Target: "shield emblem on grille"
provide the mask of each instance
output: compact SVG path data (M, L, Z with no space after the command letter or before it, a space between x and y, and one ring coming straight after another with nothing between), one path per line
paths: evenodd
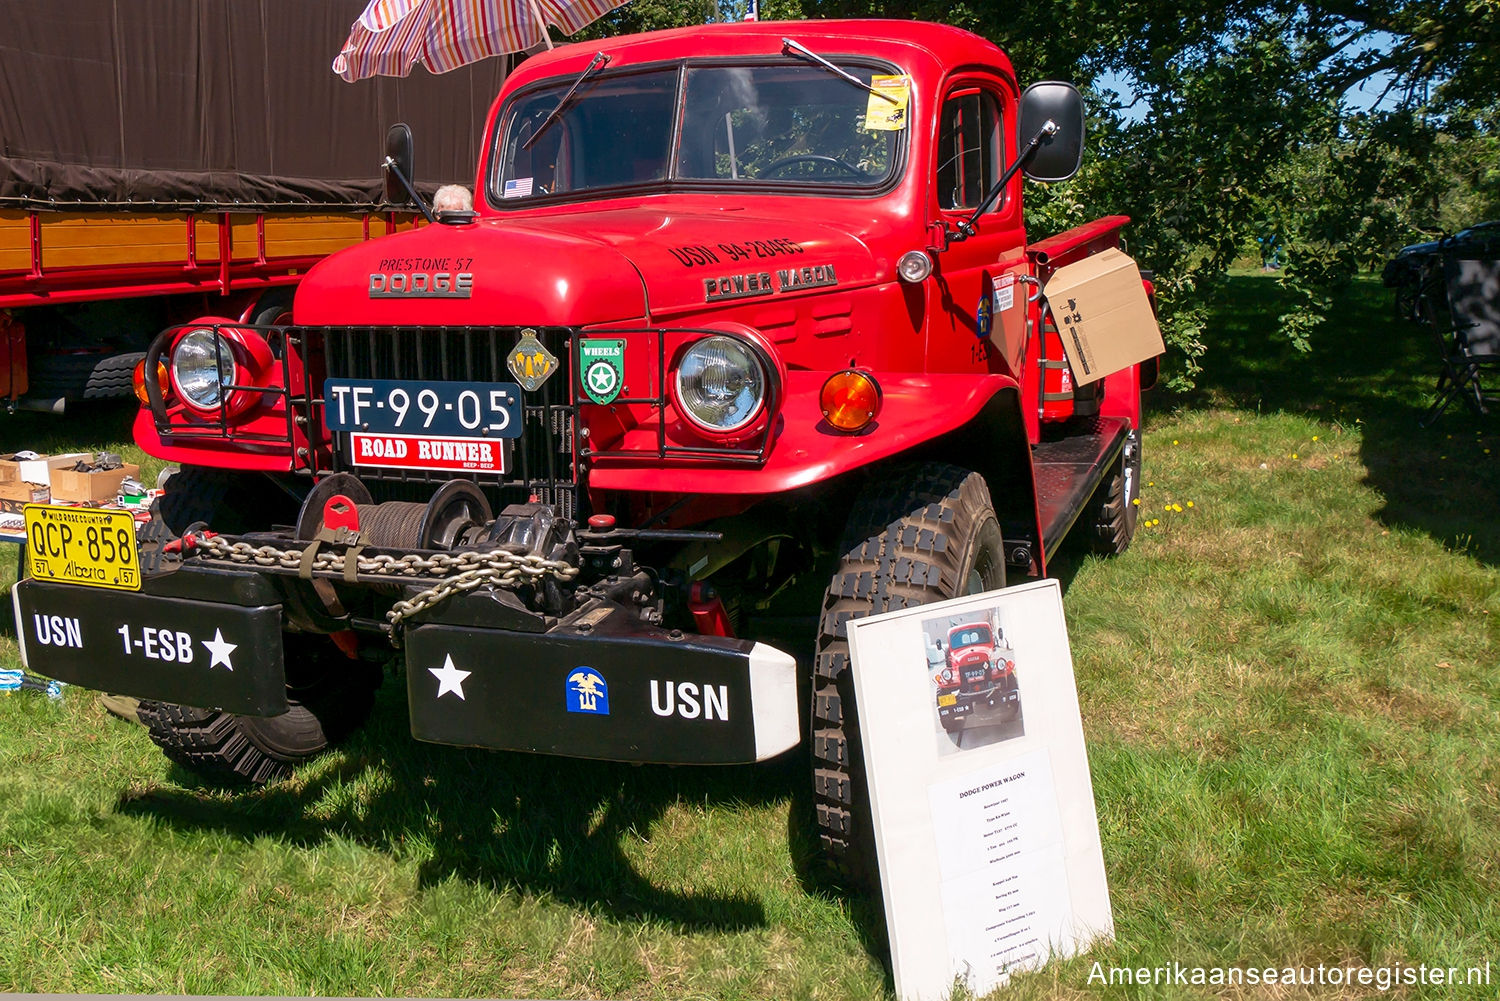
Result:
M623 386L625 341L621 339L586 339L580 341L579 356L583 389L591 401L600 405L606 405L614 401L619 395Z
M519 384L528 392L536 392L558 367L558 360L537 338L535 330L527 327L507 358L507 368Z

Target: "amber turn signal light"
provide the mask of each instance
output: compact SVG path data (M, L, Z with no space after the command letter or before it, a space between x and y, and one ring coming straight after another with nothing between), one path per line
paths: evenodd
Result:
M133 374L134 394L143 405L149 405L149 398L147 394L145 380L145 360L143 359L136 364ZM166 399L170 384L168 371L164 363L157 361L157 379L162 399Z
M833 374L826 380L820 392L820 404L823 416L832 427L847 432L859 431L869 425L879 414L882 404L882 395L878 382L868 373L854 368Z

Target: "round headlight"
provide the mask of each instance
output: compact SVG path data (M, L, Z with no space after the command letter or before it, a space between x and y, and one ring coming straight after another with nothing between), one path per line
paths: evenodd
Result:
M750 346L735 338L721 335L708 337L695 343L683 354L675 376L676 396L689 420L706 430L716 433L732 432L745 427L757 417L765 401L768 379L761 360Z
M172 353L172 378L179 392L187 402L198 408L207 410L219 407L224 389L235 382L235 365L233 347L229 340L211 330L201 328L190 331L178 341Z

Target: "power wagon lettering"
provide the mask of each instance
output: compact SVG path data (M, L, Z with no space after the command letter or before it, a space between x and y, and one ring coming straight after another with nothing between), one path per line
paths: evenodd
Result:
M773 295L779 292L835 286L838 280L832 264L789 269L777 269L774 282L771 272L744 273L703 279L706 303Z

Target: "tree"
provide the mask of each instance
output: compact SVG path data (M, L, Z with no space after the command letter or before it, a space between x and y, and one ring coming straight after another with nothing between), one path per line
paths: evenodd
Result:
M1446 207L1458 201L1483 214L1500 208L1495 154L1500 104L1500 5L1488 0L1379 0L1375 3L1230 0L1148 3L1137 0L1018 0L1003 5L906 0L803 0L807 16L909 16L955 24L993 39L1008 51L1022 81L1051 78L1077 81L1091 98L1090 153L1078 178L1030 197L1029 225L1035 232L1055 231L1110 211L1132 215L1130 250L1156 272L1167 339L1183 353L1178 383L1192 380L1200 356L1202 304L1236 257L1260 238L1274 237L1286 252L1282 280L1298 293L1299 307L1280 318L1281 333L1303 346L1324 313L1330 288L1428 227L1461 224ZM1136 90L1132 108L1113 100L1098 86L1108 73L1128 78ZM1375 111L1358 111L1346 97L1359 86L1382 88L1388 103Z
M1058 78L1079 83L1090 100L1090 155L1076 180L1032 191L1027 219L1039 236L1108 213L1124 212L1134 219L1128 233L1131 252L1155 272L1167 340L1182 353L1177 383L1190 382L1197 370L1203 305L1236 257L1263 239L1275 238L1286 263L1280 279L1297 293L1298 306L1280 318L1280 333L1303 346L1324 315L1331 288L1427 230L1457 227L1500 212L1500 4L1492 0L1322 0L1306 3L1289 0L1014 0L1006 4L928 0L762 0L761 19L840 16L918 18L964 27L998 42L1011 56L1021 82ZM743 18L748 0L633 0L589 30L610 33ZM1102 80L1129 79L1135 93L1128 106L1109 95ZM1363 111L1347 98L1359 88L1374 89L1386 100Z

